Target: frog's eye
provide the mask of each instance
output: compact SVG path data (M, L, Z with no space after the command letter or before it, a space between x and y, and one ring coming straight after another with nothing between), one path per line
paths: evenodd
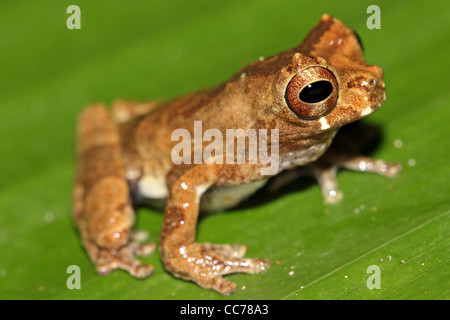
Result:
M325 68L321 67L313 67L306 69L292 78L287 87L285 94L285 99L289 107L300 119L309 120L315 120L327 114L335 107L338 95L338 88L337 81L332 72Z

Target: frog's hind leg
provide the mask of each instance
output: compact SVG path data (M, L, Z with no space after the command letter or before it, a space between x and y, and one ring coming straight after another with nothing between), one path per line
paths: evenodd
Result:
M131 229L134 222L135 216L131 203L129 189L126 179L126 170L123 158L118 130L105 107L101 105L94 105L86 109L80 116L77 128L77 168L74 195L74 219L79 229L85 249L96 266L98 273L105 274L117 268L124 269L137 278L143 278L151 274L153 267L142 263L135 258L135 254L150 254L154 249L154 244L143 244L133 239L133 233Z
M122 100L117 100L113 102L112 113L112 117L115 122L119 124L124 123L129 121L146 115L157 109L161 105L155 101L141 102Z

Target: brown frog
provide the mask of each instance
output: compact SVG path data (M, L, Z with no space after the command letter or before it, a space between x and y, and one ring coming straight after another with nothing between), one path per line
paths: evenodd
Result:
M263 186L269 179L288 169L301 166L317 177L327 202L340 200L341 193L337 188L335 173L338 167L392 176L400 170L400 166L348 152L329 151L324 155L339 128L372 113L384 102L385 94L382 68L364 62L362 49L357 35L340 21L325 14L300 45L280 54L254 62L237 73L229 81L214 88L186 95L168 102L142 102L116 101L111 113L100 103L86 108L79 118L77 152L78 159L74 195L74 218L82 237L83 243L99 274L105 274L116 268L124 269L137 278L144 278L152 273L153 268L138 261L134 255L147 255L155 249L155 245L143 243L145 232L132 230L135 217L133 206L145 199L164 206L164 221L160 237L160 252L165 268L176 277L193 281L205 288L210 288L224 294L231 294L237 285L222 276L234 272L257 273L264 271L270 266L268 260L244 258L246 247L242 245L196 243L196 228L199 212L221 210L232 207ZM238 145L238 134L222 148L209 148L203 141L221 142L219 137L228 137L229 129L244 135L244 144ZM256 135L258 144L250 142ZM258 155L266 155L264 162ZM185 141L193 136L195 141Z

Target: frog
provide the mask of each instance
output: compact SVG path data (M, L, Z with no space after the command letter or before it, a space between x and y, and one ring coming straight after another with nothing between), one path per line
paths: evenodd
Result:
M394 177L402 169L399 164L376 159L348 150L330 147L336 134L341 127L370 115L382 105L386 98L382 67L366 63L358 35L337 18L323 13L319 22L296 47L272 56L258 59L236 73L227 81L210 88L182 95L167 101L146 101L116 100L110 109L104 103L94 103L83 110L77 121L76 167L73 218L84 247L99 274L107 274L116 269L122 269L138 279L146 278L153 273L154 267L141 261L139 257L149 255L158 249L164 269L173 276L225 295L233 294L237 285L224 276L233 273L257 274L268 270L271 264L268 258L246 258L247 246L231 244L200 243L196 241L196 230L200 213L231 209L259 190L270 181L285 174L297 177L290 171L300 168L318 180L326 203L336 203L343 197L338 187L336 173L341 168L358 171L374 172L387 177ZM277 155L276 170L262 171L270 165L264 161L225 162L219 152L209 159L173 163L174 147L181 141L173 138L173 132L180 128L194 135L194 121L201 121L204 130L213 129L225 135L227 129L262 130L277 138L274 145L267 143L266 150ZM158 244L147 242L148 232L134 229L137 205L151 204L164 210L163 223ZM246 142L243 152L248 153L250 145Z

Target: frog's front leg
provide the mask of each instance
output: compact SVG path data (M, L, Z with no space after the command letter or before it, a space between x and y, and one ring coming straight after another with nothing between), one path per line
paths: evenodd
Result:
M336 175L339 168L342 168L355 171L376 173L382 176L391 177L395 176L401 169L401 164L387 162L383 160L370 158L348 150L342 151L334 149L330 149L320 158L316 161L306 166L308 170L317 180L321 188L324 202L329 204L338 202L343 198L343 193L339 190Z
M86 109L79 118L77 130L78 139L77 144L77 169L74 196L74 219L80 231L84 247L95 265L99 274L105 274L117 268L126 270L135 277L142 278L148 276L154 268L143 264L136 259L134 255L146 255L152 252L155 246L151 244L141 244L142 233L133 233L131 229L134 222L134 212L131 204L128 185L125 178L126 172L117 128L106 109L100 105L95 105Z
M338 188L337 174L338 170L342 168L354 171L378 173L377 174L388 177L394 177L401 169L401 165L396 163L388 162L378 159L374 159L360 154L352 150L348 149L336 148L332 146L328 151L317 160L306 165L297 167L286 171L275 177L269 186L270 192L276 192L284 186L304 176L312 176L320 185L324 203L331 204L339 202L343 197L343 192Z
M160 239L162 259L167 270L177 277L187 280L192 280L202 287L215 290L225 295L232 293L236 289L236 284L225 279L223 275L237 272L256 273L266 270L269 266L269 262L264 259L256 259L242 258L246 251L246 246L203 243L197 243L195 238L200 199L202 194L211 186L221 179L229 180L233 170L238 170L237 165L211 165L203 164L194 167L186 172L171 185L170 193L166 207L163 226Z

